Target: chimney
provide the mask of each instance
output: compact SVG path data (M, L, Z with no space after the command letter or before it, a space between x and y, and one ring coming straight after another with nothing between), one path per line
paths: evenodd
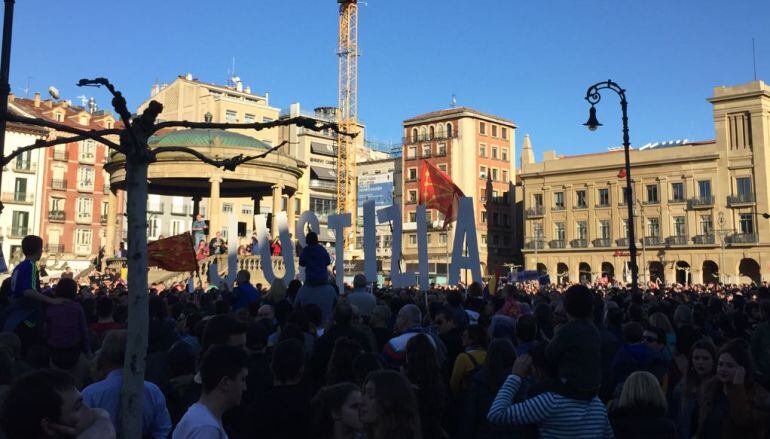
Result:
M62 108L68 108L71 102L70 100L64 100L60 102L62 103L61 104Z
M152 86L151 91L151 97L153 97L159 93L160 91L160 86L157 82Z
M40 106L41 98L40 100L41 96L39 92L35 92L34 95L34 106L35 108L39 108Z
M193 76L192 74L188 72L185 76L185 79L189 81L192 81L193 80Z
M251 94L251 88L250 86L246 86L244 90L245 93L250 94Z
M243 91L243 84L239 79L236 83L236 91L241 92Z

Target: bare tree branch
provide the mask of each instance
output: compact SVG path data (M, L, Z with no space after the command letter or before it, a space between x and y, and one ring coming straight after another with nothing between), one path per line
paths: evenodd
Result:
M8 122L13 122L50 128L59 131L66 132L80 136L86 136L86 138L90 138L103 143L109 142L109 140L103 139L103 136L110 135L120 135L121 129L88 130L77 128L40 118L33 118L17 115L10 113L6 113L4 117L1 113L0 118L4 118Z
M90 80L85 78L80 80L77 85L81 87L84 86L93 86L97 87L105 86L113 96L112 103L113 107L120 117L128 133L135 148L139 148L139 143L134 132L132 123L131 122L131 114L128 109L126 100L120 91L117 91L107 78L100 77ZM148 135L152 133L147 133Z
M315 119L303 116L293 117L295 118L281 119L275 121L258 123L218 123L204 122L174 121L162 122L155 125L152 132L165 128L174 127L197 128L226 129L252 129L256 131L284 126L294 125L316 131L322 131L326 129L330 129L337 133L352 137L356 137L359 133L348 133L341 131L336 123L324 123L320 122Z
M60 137L56 139L47 141L40 139L37 140L34 144L15 149L12 153L4 157L0 161L0 166L5 166L18 156L25 152L57 145L89 139L93 139L93 137L89 135L78 135L80 136L66 137ZM123 148L113 142L102 139L94 139L119 152L124 153Z
M187 153L210 165L217 167L221 167L226 170L234 171L236 167L249 161L265 157L275 151L288 144L288 140L279 144L260 154L251 156L245 156L242 154L229 158L219 160L211 158L194 149L186 147L164 146L152 150L152 162L157 161L157 156L162 153L175 152Z

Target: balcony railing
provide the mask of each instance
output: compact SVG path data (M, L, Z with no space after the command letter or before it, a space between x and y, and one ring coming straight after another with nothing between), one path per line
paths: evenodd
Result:
M32 204L34 200L34 193L16 192L4 192L0 198L4 202L15 204Z
M436 157L442 157L447 155L446 150L438 150L435 154Z
M46 244L45 249L46 252L50 254L59 254L64 253L64 245L62 244Z
M526 211L526 215L528 218L541 217L544 215L544 211L543 206L536 206L534 207L528 208Z
M525 247L528 249L536 249L534 248L540 249L544 249L545 247L545 241L542 239L538 240L530 240L526 242Z
M688 201L684 198L673 198L669 200L669 204L682 204L687 202Z
M599 248L606 248L611 246L611 239L607 238L601 238L599 239L595 239L593 242L593 246Z
M646 200L641 203L644 205L656 205L660 204L660 203L659 199L656 199L652 200Z
M587 204L585 203L578 203L575 205L575 209L587 209Z
M584 248L588 247L588 241L584 239L575 239L570 242L570 246L573 248Z
M747 194L743 194L728 196L727 202L729 207L737 206L750 205L755 203L756 199L755 194L751 193Z
M707 235L696 235L693 239L694 244L703 245L711 245L715 244L715 237L712 233Z
M693 198L688 200L688 204L689 208L693 209L713 207L714 203L714 197L710 195L707 196L702 196L697 198Z
M155 213L162 214L164 211L164 207L163 203L148 202L147 207L147 212L150 213Z
M66 213L63 211L49 211L48 214L48 218L50 221L57 222L61 222L65 221L66 217Z
M566 241L564 240L553 240L549 242L549 247L553 249L561 249L566 248Z
M565 206L563 205L555 205L552 207L552 211L563 211L565 210Z
M432 137L428 134L420 135L416 136L402 137L402 144L412 144L420 142L430 141L435 140L443 140L453 138L457 138L458 136L457 132L453 130L452 133L440 132L435 133Z
M628 247L629 245L629 239L627 238L621 238L616 240L616 245L619 247Z
M336 190L336 183L331 181L319 180L310 180L310 188L328 190Z
M601 203L596 204L596 208L607 208L611 207L611 204L608 202L604 203L600 202Z
M424 158L430 158L431 156L431 151L429 150L425 151L422 151L422 153L421 157Z
M653 236L651 237L645 237L643 238L643 242L645 246L659 246L663 244L661 238L657 236Z
M59 190L66 190L67 188L67 180L63 179L51 179L51 185L52 189Z
M37 169L37 164L31 162L27 160L23 161L15 160L13 170L18 173L35 173Z
M106 214L102 214L101 216L100 214L100 224L105 225L108 223L108 217Z
M22 238L28 235L30 231L29 227L25 226L13 226L9 228L9 236L12 238Z
M729 244L750 244L758 242L757 235L752 233L738 233L730 236L729 239Z
M171 214L174 215L190 215L191 213L191 206L187 205L183 205L173 204L171 206Z
M666 244L670 246L681 246L688 245L689 241L688 237L685 235L678 235L674 236L669 236L666 240Z
M92 223L92 221L93 217L91 213L83 213L81 212L76 214L76 222L80 224L88 224Z
M69 157L68 151L64 150L58 150L54 149L53 154L53 159L59 161L67 161Z

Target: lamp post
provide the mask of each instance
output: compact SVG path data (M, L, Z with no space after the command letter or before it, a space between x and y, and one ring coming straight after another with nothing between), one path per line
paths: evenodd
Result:
M625 191L627 203L629 223L629 250L632 275L632 280L631 287L632 293L638 292L638 267L636 262L637 254L637 249L635 239L633 215L633 198L631 182L630 155L630 147L626 98L625 91L615 82L610 80L597 83L588 88L585 99L591 104L588 121L584 124L589 130L594 131L602 124L597 120L595 106L601 99L600 90L607 89L611 90L619 95L622 113L623 135L623 143L625 155L625 168L626 186Z

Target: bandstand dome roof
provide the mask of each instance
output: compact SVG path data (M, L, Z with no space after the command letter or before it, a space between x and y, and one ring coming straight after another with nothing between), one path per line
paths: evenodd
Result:
M260 150L269 150L271 147L266 143L252 137L229 131L218 129L184 129L153 136L148 141L148 146L152 147L161 146L204 147L209 147L213 146L220 147L245 148Z

